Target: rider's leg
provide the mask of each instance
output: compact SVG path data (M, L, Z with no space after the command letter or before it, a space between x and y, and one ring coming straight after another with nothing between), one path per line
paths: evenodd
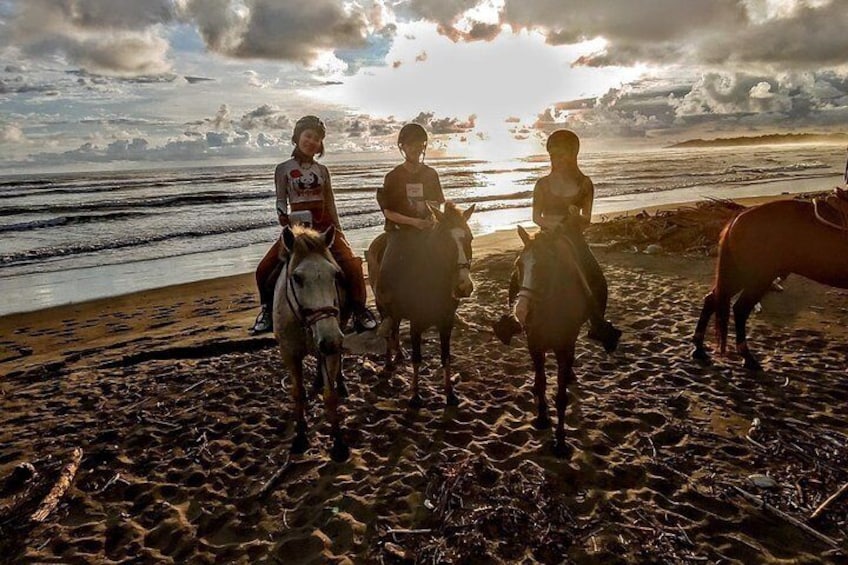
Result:
M256 270L256 280L260 298L260 311L253 326L250 331L253 335L272 331L272 315L274 291L277 278L281 270L280 249L281 245L279 238L261 260Z
M577 253L577 259L591 291L590 304L590 322L589 337L601 342L607 351L612 351L616 349L621 333L611 322L605 319L605 315L608 298L608 288L606 279L600 266L582 235L571 237L573 247Z
M353 251L342 233L337 232L330 251L341 269L347 282L347 287L352 306L352 311L354 319L354 326L358 331L375 329L377 325L374 317L366 306L367 294L362 266L362 260L354 255Z

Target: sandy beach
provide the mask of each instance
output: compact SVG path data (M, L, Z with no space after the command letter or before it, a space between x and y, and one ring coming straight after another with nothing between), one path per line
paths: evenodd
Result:
M343 360L350 396L342 405L352 458L342 464L331 461L322 402L313 398L309 404L310 448L303 456L288 456L293 430L289 389L273 338L246 335L257 309L252 275L234 276L0 318L0 562L197 563L794 563L845 562L848 545L848 496L835 500L817 520L808 519L814 510L848 481L848 346L848 294L792 276L785 283L785 292L767 294L748 331L766 371L748 374L734 353L704 368L690 360L690 341L703 296L711 285L715 258L686 252L647 254L628 245L596 250L610 283L610 316L626 332L618 351L610 356L583 336L578 342L576 380L567 413L570 456L557 459L550 450L551 432L533 429L532 367L522 337L505 347L488 328L505 311L507 280L520 240L512 230L475 239L475 294L461 305L452 347L461 406L445 410L439 380L436 334L425 334L424 407L416 412L406 404L412 367L404 366L389 378L380 374L381 358L376 353L350 354ZM44 521L29 519L78 449L83 451L71 485ZM739 493L740 489L768 503L765 507ZM548 393L555 394L552 359ZM811 527L821 538L786 518Z

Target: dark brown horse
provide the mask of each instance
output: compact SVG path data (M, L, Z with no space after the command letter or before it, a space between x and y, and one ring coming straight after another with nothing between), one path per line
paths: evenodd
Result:
M302 453L308 446L305 406L307 400L304 382L303 361L307 354L313 354L317 360L317 381L322 385L326 412L332 431L334 443L330 453L335 460L346 460L350 452L344 441L338 405L340 396L346 395L342 378L342 355L343 335L341 330L349 316L341 282L342 272L329 251L336 232L332 226L322 233L300 227L284 228L280 239L287 254L283 271L276 284L274 299L273 324L282 359L292 378L291 393L295 403L296 433L291 449L292 453Z
M589 299L579 274L574 251L566 238L557 233L541 232L532 238L520 225L517 230L525 246L517 257L513 280L518 283L515 314L526 335L528 348L535 372L534 393L537 404L537 416L532 424L538 429L550 428L546 391L545 357L548 351L553 351L557 361L557 382L556 405L557 419L555 451L558 455L565 453L564 415L567 404L567 386L576 379L573 369L576 341L581 328L589 316Z
M372 242L368 252L370 273L379 273L379 279L371 282L375 287L384 288L391 298L389 304L381 303L382 291L375 292L379 310L386 316L390 317L393 323L387 338L386 371L392 371L400 355L399 326L402 319L410 320L413 372L411 406L418 408L423 404L419 393L419 370L422 359L421 340L422 332L434 325L439 333L446 405L455 406L460 402L453 389L450 354L450 341L459 300L470 295L473 289L470 271L472 256L472 235L467 223L474 210L473 205L464 212L448 201L444 212L431 208L437 222L429 232L408 231L393 234L396 238L389 245L400 246L392 252L403 258L392 266L384 265L379 269L375 268L383 241L379 238Z
M767 203L747 209L732 220L721 233L714 287L705 299L693 340L695 347L692 358L704 362L710 361L704 345L705 332L712 314L716 314L716 327L720 351L725 353L731 301L734 296L740 294L733 306L737 349L743 358L746 369L760 370L761 366L750 350L746 336L746 323L752 310L767 291L775 278L795 273L823 284L848 289L848 232L825 224L817 219L813 203L799 200L786 200Z

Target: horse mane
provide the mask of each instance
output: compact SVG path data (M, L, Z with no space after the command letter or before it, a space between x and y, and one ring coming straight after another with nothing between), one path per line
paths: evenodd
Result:
M294 243L291 255L296 261L312 253L317 253L323 256L330 261L335 263L334 259L321 234L313 229L301 225L297 225L292 228L294 236Z

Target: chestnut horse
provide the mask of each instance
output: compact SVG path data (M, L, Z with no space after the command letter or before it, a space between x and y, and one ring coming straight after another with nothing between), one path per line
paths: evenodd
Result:
M577 338L581 328L589 316L589 300L578 270L575 252L564 236L556 232L543 231L532 237L519 225L518 232L524 246L516 261L513 279L518 284L515 314L527 337L527 345L535 372L534 393L537 404L537 416L532 424L538 429L550 428L546 391L545 357L548 351L554 351L557 363L557 382L556 405L557 419L555 451L559 456L565 453L564 429L565 411L567 404L567 386L576 380L573 368Z
M693 338L694 348L693 358L703 362L709 362L709 356L704 346L706 328L712 315L716 314L716 329L720 351L725 353L731 300L736 294L740 295L733 306L737 349L743 358L745 368L760 371L761 366L750 350L746 336L746 323L752 310L767 291L775 278L794 273L823 284L848 289L848 232L825 224L817 219L813 203L799 200L785 200L771 202L747 209L727 224L720 236L715 282L712 291L706 296Z
M382 235L374 240L368 250L369 273L380 273L371 282L380 312L392 320L387 342L385 371L393 371L397 358L402 358L399 340L399 324L404 318L410 321L413 372L410 405L416 409L422 405L419 389L419 370L422 359L421 340L423 331L434 325L439 332L446 404L450 406L457 406L460 402L453 389L450 354L450 342L459 300L469 296L474 289L470 274L472 256L472 235L467 223L474 210L474 205L463 211L448 201L443 212L431 207L437 223L429 232L407 231L392 234L399 236L390 244L401 246L396 250L403 258L403 262L388 270L377 266L382 259L381 249L386 240ZM391 298L389 305L380 300L385 291Z
M322 233L299 226L292 228L286 226L281 235L282 246L286 253L284 269L276 284L274 297L273 326L283 362L292 377L291 392L295 404L296 432L291 449L292 453L303 453L308 446L305 406L307 399L304 383L303 360L310 352L318 359L316 381L322 382L326 414L331 426L334 443L330 453L334 460L346 460L350 452L344 441L338 408L339 397L346 395L342 378L342 361L343 329L348 316L341 282L342 272L329 251L336 231L332 226Z

